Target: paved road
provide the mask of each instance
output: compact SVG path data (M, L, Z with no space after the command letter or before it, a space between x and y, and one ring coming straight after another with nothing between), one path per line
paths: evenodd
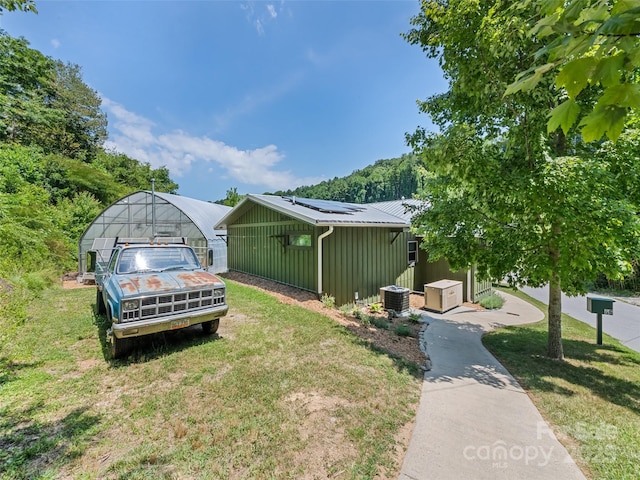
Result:
M640 307L639 307L617 300L613 306L613 315L603 315L603 332L617 339L623 344L637 351L640 351ZM597 315L587 311L587 301L585 296L569 297L564 294L562 296L562 312L572 317L588 324L595 328L596 326ZM520 290L538 300L548 304L548 287L536 288L524 287Z

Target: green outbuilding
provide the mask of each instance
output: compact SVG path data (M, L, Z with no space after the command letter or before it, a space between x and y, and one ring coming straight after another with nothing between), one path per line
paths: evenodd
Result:
M477 299L488 285L476 282L471 271L451 272L445 262L429 263L426 252L419 249L419 240L410 231L411 212L408 206L416 204L417 200L402 200L370 204L352 204L324 200L249 194L214 226L218 230L227 230L227 262L229 270L249 274L317 293L332 295L338 305L362 301L371 303L379 301L380 289L393 285L420 292L424 292L424 284L445 278L464 281L463 296L465 301Z

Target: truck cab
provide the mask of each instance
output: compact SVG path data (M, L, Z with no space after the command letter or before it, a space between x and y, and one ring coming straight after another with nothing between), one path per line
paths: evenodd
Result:
M158 239L140 241L115 239L111 249L91 250L88 254L89 270L95 272L96 294L96 307L98 314L106 314L110 322L107 338L111 345L112 358L120 357L129 351L132 338L160 332L184 328L200 323L205 334L215 333L219 325L219 319L227 314L226 286L219 278L203 269L193 249L187 243L185 238L180 244L173 239L169 242ZM107 260L106 252L110 252Z

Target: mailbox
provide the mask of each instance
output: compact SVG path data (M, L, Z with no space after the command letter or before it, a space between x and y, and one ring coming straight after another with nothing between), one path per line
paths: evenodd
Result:
M613 304L615 300L609 298L601 297L587 297L587 310L592 313L609 315L613 315Z

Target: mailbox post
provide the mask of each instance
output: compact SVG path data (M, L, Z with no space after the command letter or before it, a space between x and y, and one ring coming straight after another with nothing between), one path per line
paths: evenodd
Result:
M597 314L597 344L602 346L602 314L613 315L613 304L616 300L604 297L591 297L587 296L587 309L589 312Z

